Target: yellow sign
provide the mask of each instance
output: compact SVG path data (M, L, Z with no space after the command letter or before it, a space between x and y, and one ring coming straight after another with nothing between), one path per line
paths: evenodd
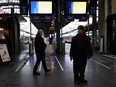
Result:
M54 27L50 27L49 30L54 30Z

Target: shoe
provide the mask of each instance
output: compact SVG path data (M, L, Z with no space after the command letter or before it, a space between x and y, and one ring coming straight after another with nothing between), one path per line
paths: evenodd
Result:
M74 80L79 81L80 81L80 78L78 77L74 77Z
M50 70L51 72L51 69L47 69L46 71L45 69L45 73L49 72Z
M74 80L74 83L77 84L81 84L80 80Z
M77 78L78 77L74 77L74 83L77 84L81 84L79 77Z
M82 83L87 83L88 81L84 79L79 81Z
M33 75L40 75L40 73L38 72L33 72Z

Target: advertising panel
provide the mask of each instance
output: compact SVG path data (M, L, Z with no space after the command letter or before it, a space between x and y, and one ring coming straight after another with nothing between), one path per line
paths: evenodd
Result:
M3 63L4 62L10 61L10 57L8 52L6 44L0 44L0 55Z

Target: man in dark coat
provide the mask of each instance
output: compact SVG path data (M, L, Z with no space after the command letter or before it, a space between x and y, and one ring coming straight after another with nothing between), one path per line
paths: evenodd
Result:
M44 69L45 72L49 72L51 70L47 68L45 60L45 50L47 45L46 45L42 36L43 35L43 31L42 30L38 30L37 34L35 38L35 49L36 57L37 59L33 70L33 74L40 75L39 71L38 73L37 70L37 69L40 63L40 61L42 61L42 65Z
M84 79L84 75L87 62L87 58L89 57L90 58L91 57L93 53L92 54L92 49L90 39L88 36L86 36L84 27L81 25L79 25L78 28L78 34L72 38L71 46L70 51L70 59L72 60L73 58L73 68L74 76L74 80L77 81L84 83L87 83L87 80Z

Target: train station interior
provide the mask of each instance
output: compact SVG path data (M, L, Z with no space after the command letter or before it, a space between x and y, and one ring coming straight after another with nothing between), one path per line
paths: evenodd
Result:
M0 87L58 87L116 87L116 5L116 0L0 0ZM87 63L85 73L85 79L89 82L82 84L75 83L74 79L73 68L73 61L70 60L70 51L72 38L79 32L77 28L79 25L83 25L86 31L86 35L91 38L91 44L93 52L93 56L89 59L87 59ZM37 70L41 75L33 75L33 69L36 62L35 45L35 38L37 33L39 29L43 30L44 34L43 39L47 46L45 50L45 59L47 66L52 70L47 73L45 73L42 65L41 61Z

